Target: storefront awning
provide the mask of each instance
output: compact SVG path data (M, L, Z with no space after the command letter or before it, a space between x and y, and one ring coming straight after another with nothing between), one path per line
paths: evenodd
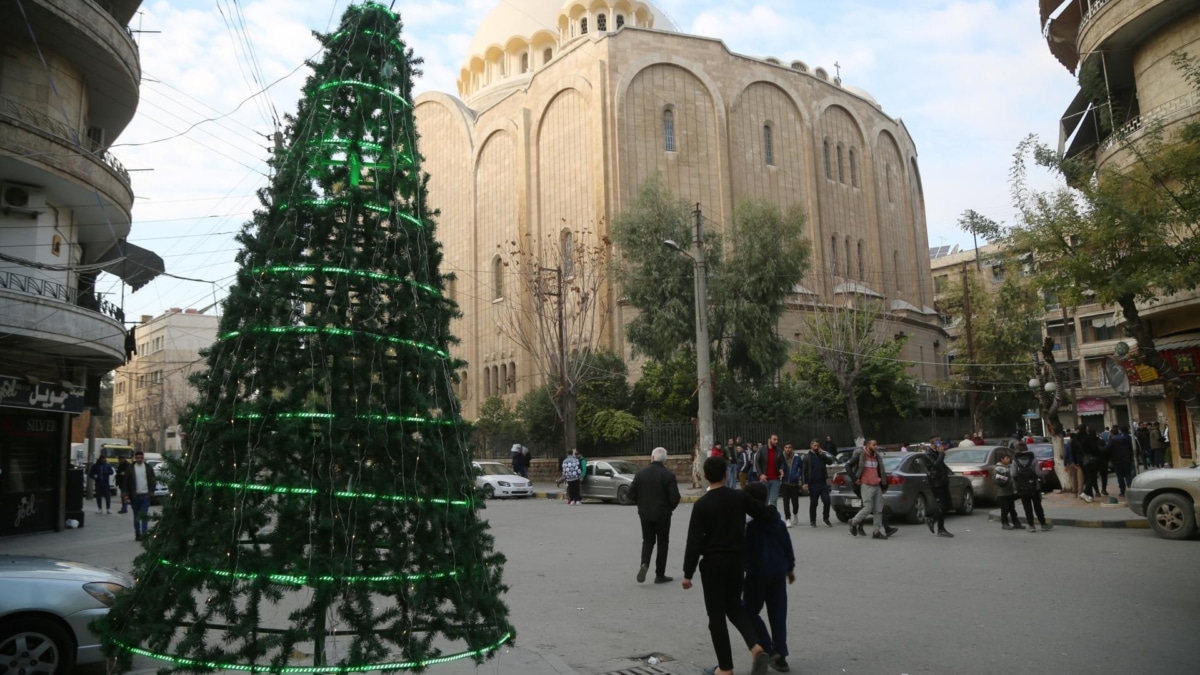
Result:
M103 270L120 278L130 285L133 291L137 291L166 270L161 256L148 250L124 241L119 241L106 252L97 262L104 265Z

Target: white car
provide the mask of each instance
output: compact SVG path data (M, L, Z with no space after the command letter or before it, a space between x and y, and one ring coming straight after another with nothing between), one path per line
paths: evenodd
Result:
M88 627L91 622L107 613L117 593L133 586L132 578L118 571L86 564L50 558L0 554L0 671L15 674L68 675L76 665L99 663L104 660L98 639Z
M1126 493L1128 506L1134 514L1146 517L1155 533L1160 537L1168 539L1186 539L1195 535L1200 514L1200 468L1181 468L1157 469L1143 472L1135 476Z
M476 478L476 486L485 498L531 497L533 493L533 486L531 481L513 473L510 466L497 462L472 462Z

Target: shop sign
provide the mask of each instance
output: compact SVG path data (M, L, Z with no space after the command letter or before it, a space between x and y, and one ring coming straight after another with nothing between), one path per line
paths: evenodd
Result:
M1105 400L1101 398L1084 398L1076 402L1076 412L1079 414L1086 414L1103 413L1107 410L1107 405Z
M0 495L0 535L8 535L44 531L53 529L53 520L54 508L52 499L54 491L37 491L4 495Z
M0 406L5 407L54 412L79 414L83 412L83 392L82 388L68 389L56 384L43 382L36 385L30 384L26 379L0 375Z
M1195 376L1200 375L1200 347L1190 347L1179 349L1167 349L1158 351L1161 357L1181 376ZM1147 385L1159 381L1160 375L1156 368L1136 363L1130 359L1125 359L1121 363L1132 385Z

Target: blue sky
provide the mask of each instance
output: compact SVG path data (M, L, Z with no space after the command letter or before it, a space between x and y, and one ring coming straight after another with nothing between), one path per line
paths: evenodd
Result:
M890 115L901 118L916 142L927 204L930 245L971 243L954 223L964 209L974 209L997 220L1012 221L1007 178L1015 145L1030 132L1057 143L1057 120L1074 95L1074 78L1053 58L1040 34L1037 3L1026 0L772 0L725 2L707 0L661 0L656 3L684 32L720 38L736 53L803 60L811 67L840 65L843 82L868 89ZM266 184L266 159L272 112L292 112L307 70L300 63L318 53L312 30L325 31L337 23L347 1L245 0L148 0L132 26L149 32L139 34L144 78L138 116L113 147L113 153L130 169L154 169L133 173L136 200L131 240L164 256L168 272L193 281L163 277L123 300L127 316L156 315L170 307L203 307L220 299L233 278L237 246L232 237L257 204L254 191ZM426 62L416 91L455 91L456 74L478 24L501 0L396 1L395 6L404 19L406 40ZM109 291L120 292L111 278Z

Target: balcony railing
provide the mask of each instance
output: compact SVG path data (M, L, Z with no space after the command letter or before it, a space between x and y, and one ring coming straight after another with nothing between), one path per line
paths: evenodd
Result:
M1081 27L1087 25L1092 18L1106 5L1114 0L1091 0L1089 6L1084 13L1080 25Z
M1200 106L1200 92L1192 92L1186 95L1164 103L1126 122L1100 143L1100 151L1106 151L1120 141L1126 139L1146 127L1171 114Z
M127 187L131 187L129 173L116 157L64 122L57 120L7 97L0 97L0 115L14 119L57 137L76 147L113 170Z
M36 278L10 271L0 271L0 288L59 301L97 312L123 323L124 317L122 308L91 293L80 294L78 290L58 282Z

